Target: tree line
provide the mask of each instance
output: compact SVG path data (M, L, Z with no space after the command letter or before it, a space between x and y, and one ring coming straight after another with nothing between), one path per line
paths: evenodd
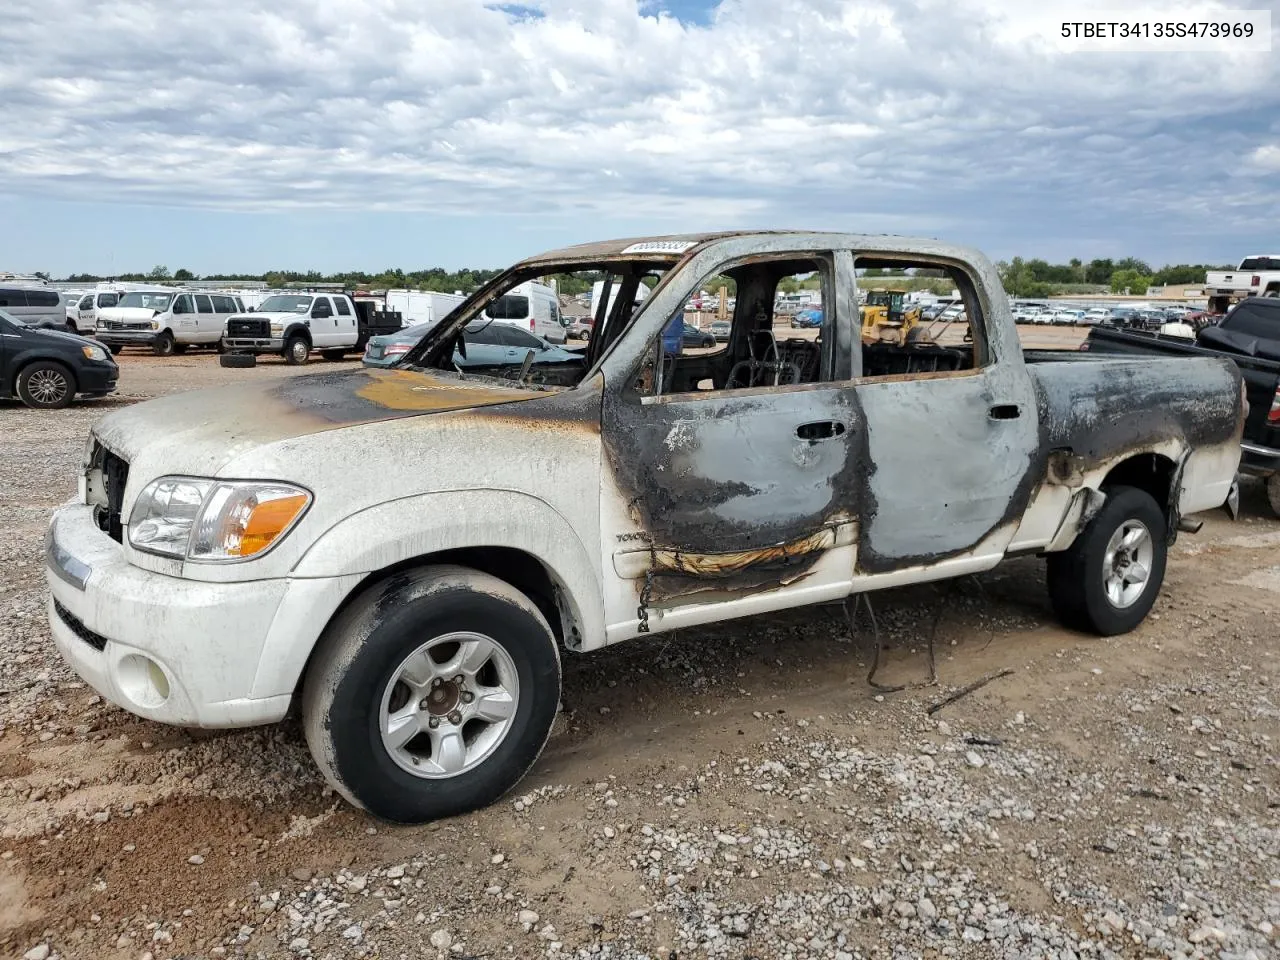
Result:
M1102 292L1145 294L1151 286L1202 283L1208 270L1232 269L1232 265L1190 264L1167 265L1155 270L1144 260L1132 257L1083 261L1075 257L1065 264L1053 264L1038 258L1013 257L996 265L1006 292L1011 296L1037 298L1067 293ZM241 281L265 282L269 287L282 287L292 283L341 283L348 287L370 289L407 288L451 293L457 291L469 294L498 274L500 270L467 268L449 272L440 267L410 271L395 268L376 273L361 271L335 272L274 270L259 274L211 274L200 277L184 267L173 271L159 264L148 272L128 273L109 278L85 273L66 276L65 282L96 282L108 279L136 282L226 281L229 285ZM557 276L557 288L562 294L573 295L588 292L597 275L588 271ZM942 276L942 271L917 269L910 271L870 268L865 276L931 279ZM920 286L938 286L946 283L928 283ZM793 280L792 285L798 290L802 284Z

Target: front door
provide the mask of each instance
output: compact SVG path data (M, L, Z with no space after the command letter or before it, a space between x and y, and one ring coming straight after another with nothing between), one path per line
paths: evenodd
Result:
M326 296L318 296L313 300L310 316L309 327L313 345L317 348L329 347L335 343L335 326L334 313L331 300Z
M835 259L826 251L776 253L777 259L721 264L712 277L725 270L738 286L729 345L683 351L675 358L660 350L661 328L654 331L652 351L631 382L619 385L603 406L602 437L616 488L607 492L602 512L607 584L606 609L611 639L844 596L850 588L857 528L853 485L865 427L845 385L831 380L831 363L819 362L820 344L813 339L792 340L784 328L774 329L774 300L780 280L794 276L819 276L829 306L824 336L850 321L849 308L834 309Z

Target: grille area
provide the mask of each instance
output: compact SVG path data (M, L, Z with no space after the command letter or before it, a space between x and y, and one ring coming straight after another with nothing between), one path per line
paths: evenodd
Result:
M84 623L77 618L61 604L57 600L53 600L55 611L66 626L74 632L79 638L99 652L105 649L107 639L87 628Z
M227 321L226 333L228 337L240 337L261 338L270 337L269 321L264 320L244 318L232 318Z

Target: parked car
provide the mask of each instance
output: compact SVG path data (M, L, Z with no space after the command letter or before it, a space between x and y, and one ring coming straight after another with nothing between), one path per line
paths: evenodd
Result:
M118 306L121 293L110 289L81 294L67 294L67 308L68 327L72 332L85 331L92 333L97 325L98 310Z
M1081 350L1104 355L1116 354L1164 357L1208 357L1229 359L1239 368L1247 393L1249 412L1245 423L1242 445L1241 472L1264 479L1271 509L1280 517L1280 298L1250 298L1237 305L1215 325L1201 326L1192 342L1184 336L1168 336L1143 332L1100 328L1091 331Z
M107 349L96 341L61 330L40 328L0 308L0 398L16 397L30 408L66 408L77 394L93 397L101 397L116 391L118 368Z
M716 320L709 324L708 330L717 342L724 342L728 340L730 336L732 328L731 322L727 320Z
M559 302L555 292L550 286L533 281L526 281L492 303L487 309L486 317L502 323L519 327L534 335L561 344L567 339L566 327L561 323Z
M790 324L792 328L821 328L823 321L823 310L820 308L804 308L793 315Z
M591 334L593 322L591 317L584 316L572 318L566 331L568 340L572 340L589 341Z
M92 426L76 500L53 513L46 554L51 636L76 673L108 700L152 721L213 728L277 722L297 704L314 760L340 795L386 820L419 823L492 803L521 779L545 745L561 700L561 660L640 636L988 570L1007 557L1045 554L1052 609L1071 627L1112 636L1144 620L1161 587L1168 547L1191 514L1221 505L1233 491L1243 414L1239 371L1223 358L1148 361L1022 351L993 263L963 247L901 237L775 232L709 234L597 243L528 259L496 277L387 370L363 368L170 395L115 411ZM531 271L568 273L586 262L619 284L627 300L644 273L662 275L654 293L607 336L598 330L578 366L549 364L537 384L453 369L457 335ZM783 359L755 356L750 334L772 337L775 286L801 263L832 289L853 289L855 263L943 264L970 304L973 346L861 344L856 310L828 305L826 349L799 345ZM719 353L669 357L659 341L704 277L732 271L736 283L735 338Z
M65 297L59 292L37 284L21 285L0 282L0 307L11 316L33 327L65 329L66 323Z
M164 356L183 353L191 346L218 347L227 319L244 308L238 297L232 295L167 289L124 292L116 306L98 308L94 336L116 352L127 345L149 346L154 354Z
M583 354L554 345L519 328L487 321L470 324L464 331L465 356L456 349L453 363L462 370L485 367L519 367L528 351L534 351L533 364L560 363L583 363ZM374 337L369 340L363 359L364 366L391 367L407 353L434 327L435 323L424 323L405 328L397 333Z
M1105 308L1090 308L1084 312L1083 316L1079 322L1082 324L1091 326L1106 322L1111 315L1110 311Z
M683 348L708 348L716 346L716 337L708 331L704 331L693 325L682 321L683 325L681 333L681 343Z
M354 301L346 294L324 293L275 294L265 300L257 311L227 317L221 338L222 350L229 354L279 354L291 365L305 364L314 348L327 360L342 360L348 352L363 351L370 337L401 330L402 320L400 312L378 310L375 302L363 299Z

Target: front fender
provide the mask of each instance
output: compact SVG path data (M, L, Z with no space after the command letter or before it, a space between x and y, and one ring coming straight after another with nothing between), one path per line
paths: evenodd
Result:
M521 550L539 560L559 589L580 632L582 649L591 649L604 643L604 601L599 566L599 550L591 551L582 542L571 521L542 500L516 490L489 489L445 491L412 496L375 505L343 519L314 541L297 563L290 575L302 578L325 578L369 573L446 550L469 548L498 547Z

